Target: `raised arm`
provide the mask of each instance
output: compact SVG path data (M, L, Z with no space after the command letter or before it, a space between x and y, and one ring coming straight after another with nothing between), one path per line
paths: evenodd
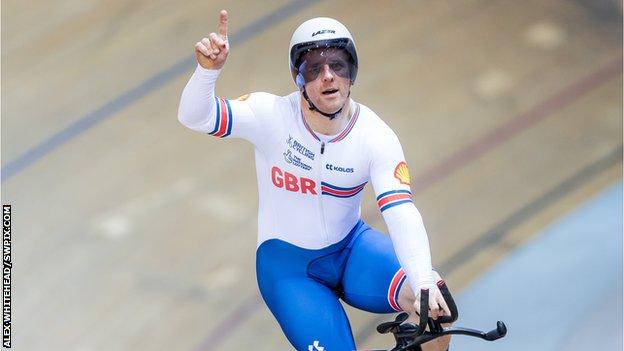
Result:
M220 72L226 61L229 51L229 45L227 35L228 14L224 9L220 13L218 33L213 33L195 44L195 54L198 64L196 69L183 91L178 112L178 120L187 127L196 131L211 134L219 137L228 136L228 113L229 103L223 99L215 98L215 85Z
M269 118L274 115L273 108L276 96L265 93L255 93L245 95L235 100L229 100L215 95L215 85L229 54L228 29L228 13L223 9L219 16L218 33L213 33L195 44L195 55L198 63L195 71L183 91L178 112L178 120L187 127L193 130L221 138L232 136L249 140L257 147L262 141L268 126L271 122Z

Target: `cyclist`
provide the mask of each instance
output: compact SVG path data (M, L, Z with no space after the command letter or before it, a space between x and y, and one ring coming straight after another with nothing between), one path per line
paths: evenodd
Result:
M432 268L428 239L421 216L412 201L409 172L400 143L395 134L372 110L350 98L350 87L355 83L358 71L358 60L354 40L346 27L336 20L322 17L310 19L299 26L292 36L289 51L290 70L298 90L286 96L258 93L247 94L233 101L214 96L215 84L230 52L227 34L228 13L221 10L218 33L213 33L194 45L198 66L183 91L177 119L188 128L220 138L244 138L254 145L259 196L258 237L256 268L260 293L290 342L298 350L353 350L355 346L348 319L338 299L354 307L375 313L388 313L405 310L416 322L421 289L429 289L429 315L434 318L451 314L439 288L447 288L440 277ZM389 230L389 237L374 230L360 219L360 203L364 187L368 182L372 184L380 210ZM449 338L432 345L424 345L430 350L447 350Z

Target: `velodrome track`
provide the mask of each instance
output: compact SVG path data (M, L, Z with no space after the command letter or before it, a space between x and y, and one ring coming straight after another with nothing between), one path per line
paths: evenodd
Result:
M479 340L460 339L454 340L454 346L463 351L528 350L555 351L559 350L578 351L590 349L603 350L619 350L623 349L622 290L623 269L622 262L622 181L620 180L592 197L546 227L536 236L508 255L498 264L483 274L462 291L458 298L458 305L464 306L462 323L475 326L493 328L495 319L506 320L510 331L509 336L495 343L484 343ZM539 269L535 269L535 262L540 262Z
M242 140L220 141L187 130L176 121L179 95L194 67L193 43L216 28L218 9L229 10L232 51L216 90L220 96L233 98L253 90L285 94L294 90L287 64L287 48L293 29L305 19L321 15L335 17L347 25L355 37L361 67L352 97L376 111L399 135L414 180L412 188L429 233L434 262L457 295L476 278L533 237L552 222L622 178L622 10L606 1L383 1L275 1L268 2L72 1L28 2L2 1L2 202L13 204L14 296L14 349L19 350L289 350L274 320L258 298L254 272L257 196L252 147ZM374 324L390 318L348 309L360 348L390 346L390 339L374 335ZM361 211L366 221L385 231L369 188Z

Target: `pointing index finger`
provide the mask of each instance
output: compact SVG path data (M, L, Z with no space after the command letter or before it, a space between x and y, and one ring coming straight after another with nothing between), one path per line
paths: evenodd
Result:
M226 10L221 10L220 12L219 21L218 34L223 37L227 37L228 18L228 14Z

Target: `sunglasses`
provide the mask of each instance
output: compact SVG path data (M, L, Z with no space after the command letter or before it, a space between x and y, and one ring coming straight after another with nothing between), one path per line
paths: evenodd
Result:
M306 83L316 80L323 70L326 65L332 73L340 77L350 79L352 70L351 68L352 64L346 55L341 50L329 49L315 49L304 54L302 62L299 67L299 73L303 78Z

